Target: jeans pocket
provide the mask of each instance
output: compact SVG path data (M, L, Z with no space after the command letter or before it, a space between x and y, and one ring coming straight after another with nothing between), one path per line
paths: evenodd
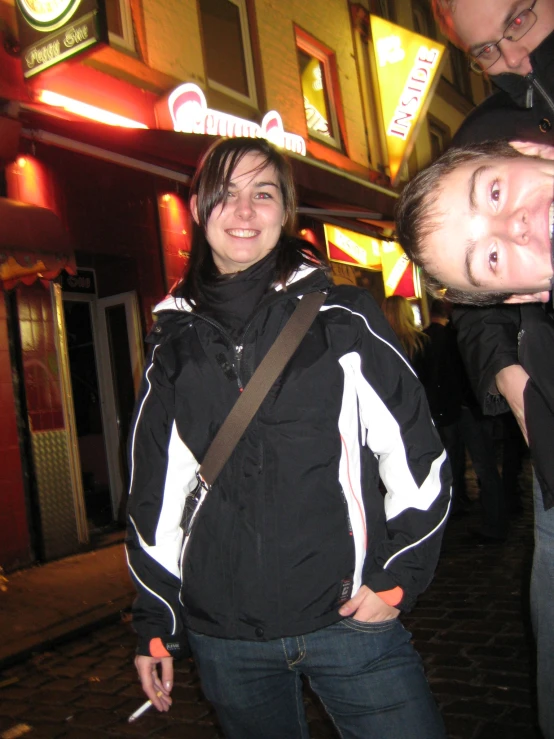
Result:
M383 621L373 622L368 622L360 621L352 617L347 617L340 622L341 624L350 629L358 631L362 631L372 633L381 633L391 631L397 627L401 623L397 617Z

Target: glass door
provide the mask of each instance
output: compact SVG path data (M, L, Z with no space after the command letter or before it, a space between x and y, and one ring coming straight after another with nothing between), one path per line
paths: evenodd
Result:
M127 449L133 411L143 369L144 356L137 297L134 291L95 300L99 365L99 379L102 397L104 429L111 495L114 517L124 523L129 477Z

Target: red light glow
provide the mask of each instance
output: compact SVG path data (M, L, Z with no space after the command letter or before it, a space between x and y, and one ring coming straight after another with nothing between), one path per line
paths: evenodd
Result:
M109 125L123 127L148 129L147 125L119 115L112 112L54 92L46 90L42 90L38 92L38 100L46 104L63 109L67 111L88 119Z

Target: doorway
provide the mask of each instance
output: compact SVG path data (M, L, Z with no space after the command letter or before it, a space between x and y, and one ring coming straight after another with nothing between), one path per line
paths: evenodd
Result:
M87 519L91 538L96 540L123 525L129 476L126 451L135 400L143 364L142 342L136 293L134 291L99 299L94 295L64 293L63 299L72 390Z

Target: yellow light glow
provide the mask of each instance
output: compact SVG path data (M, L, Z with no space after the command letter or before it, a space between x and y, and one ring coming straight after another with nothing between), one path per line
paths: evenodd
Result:
M163 203L164 202L169 202L171 195L167 193L162 196Z
M144 124L108 111L48 90L43 90L38 93L38 98L40 102L60 108L85 118L109 125L122 127L148 129L148 126Z
M26 158L24 157L18 157L17 161L17 165L21 168L23 168L26 166L27 162Z

